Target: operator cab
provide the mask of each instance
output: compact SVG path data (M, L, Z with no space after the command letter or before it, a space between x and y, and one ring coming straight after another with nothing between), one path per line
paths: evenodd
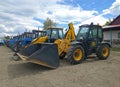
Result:
M98 25L96 25L90 24L92 25L83 25L78 28L80 28L78 33L77 36L76 40L83 43L87 48L88 49L92 50L91 51L97 48L98 44L99 46L103 39L103 36L102 27Z
M46 35L46 31L44 30L34 30L31 32L33 32L33 36L34 40L35 38L42 37Z
M98 25L83 25L81 26L80 27L79 31L77 35L77 40L82 40L86 39L99 38L101 42L103 38L102 27Z
M48 28L46 31L46 36L48 36L48 42L52 43L53 42L58 39L63 39L63 28Z

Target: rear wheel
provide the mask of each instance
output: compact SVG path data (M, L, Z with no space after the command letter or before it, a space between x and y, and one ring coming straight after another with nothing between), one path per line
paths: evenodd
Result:
M66 57L68 61L72 64L77 64L81 63L84 59L85 57L85 53L84 48L80 45L76 46L74 46L70 47L69 52L68 50L68 54L67 52L65 59Z
M97 57L102 60L106 60L109 56L110 52L110 49L108 45L101 45L98 49L97 53Z

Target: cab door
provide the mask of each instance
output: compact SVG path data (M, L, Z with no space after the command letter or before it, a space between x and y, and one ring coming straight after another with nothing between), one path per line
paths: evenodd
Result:
M88 41L88 47L90 50L95 49L96 49L99 44L100 44L102 37L102 31L101 27L96 26L92 26L89 32Z

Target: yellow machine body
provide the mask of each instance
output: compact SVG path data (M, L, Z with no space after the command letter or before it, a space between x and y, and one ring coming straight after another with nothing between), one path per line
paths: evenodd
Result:
M33 46L32 44L30 47L24 49L18 53L17 54L18 57L20 57L20 59L29 61L33 63L39 64L47 67L56 68L58 67L60 63L59 60L60 60L59 57L64 57L66 53L67 53L71 42L75 40L76 36L75 35L74 28L72 23L69 23L69 28L65 35L63 39L57 39L50 43L51 42L45 42L48 41L49 37L47 36L42 37L34 39L32 42ZM57 29L56 27L55 29Z

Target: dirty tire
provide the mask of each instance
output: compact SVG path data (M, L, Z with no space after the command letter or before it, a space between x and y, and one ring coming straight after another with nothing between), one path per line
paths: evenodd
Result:
M64 58L66 54L67 53L62 53L59 57L60 59L64 59Z
M13 49L14 52L18 52L19 50L20 49L16 46L14 46Z
M97 57L101 60L105 60L109 57L110 53L110 47L107 45L101 45L98 49L97 53Z
M14 61L18 61L21 60L17 54L14 54L12 58Z
M68 52L67 53L65 58L68 60L66 61L68 61L72 64L77 64L81 63L84 59L85 57L85 53L84 48L80 45L76 46L71 46Z

